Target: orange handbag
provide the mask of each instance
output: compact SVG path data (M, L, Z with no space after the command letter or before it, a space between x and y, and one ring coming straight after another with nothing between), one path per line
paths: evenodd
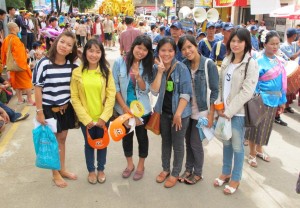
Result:
M103 149L107 147L110 141L109 138L108 132L106 127L104 127L103 130L104 130L103 137L101 138L97 138L95 139L91 138L90 134L89 133L88 129L86 129L87 139L88 143L92 148L97 149Z
M151 131L155 134L158 135L160 135L160 114L156 112L153 112L146 126L145 127L146 129Z

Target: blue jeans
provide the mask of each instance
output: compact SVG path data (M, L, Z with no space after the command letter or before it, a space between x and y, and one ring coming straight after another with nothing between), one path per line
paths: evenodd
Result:
M85 147L84 152L85 150L86 165L89 172L94 172L95 170L95 164L94 166L95 160L95 149L93 148L88 144L86 132L86 126L85 126L81 123L80 122L81 129L84 137L85 143ZM106 163L107 148L103 148L105 149L98 149L96 150L97 154L97 170L99 171L103 171ZM89 133L92 138L98 138L103 136L103 129L96 127L92 127L94 128L89 129Z
M16 119L22 116L22 114L20 113L18 113L13 110L1 102L0 103L0 107L3 108L8 115L10 119L11 122L15 122Z
M226 141L223 140L223 161L222 174L227 175L231 175L231 180L236 181L240 181L242 176L242 172L244 160L244 149L243 140L245 131L244 122L244 117L242 116L233 116L231 120L232 130L232 137L230 140ZM232 167L232 163L233 165L233 170Z

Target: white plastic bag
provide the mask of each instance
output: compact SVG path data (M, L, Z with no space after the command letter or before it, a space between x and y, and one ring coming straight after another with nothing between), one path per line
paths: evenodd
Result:
M224 140L228 140L232 137L231 120L229 120L223 117L219 117L216 126L215 131L214 133L217 138Z

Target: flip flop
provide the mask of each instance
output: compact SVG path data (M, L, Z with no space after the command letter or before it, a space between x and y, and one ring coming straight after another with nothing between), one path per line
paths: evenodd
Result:
M185 171L178 179L179 182L182 183L186 181L184 180L192 175L193 174L187 171Z

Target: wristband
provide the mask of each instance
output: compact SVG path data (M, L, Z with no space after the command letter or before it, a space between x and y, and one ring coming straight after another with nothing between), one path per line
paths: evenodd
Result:
M36 112L37 113L41 111L43 111L43 109L37 109Z
M222 102L218 103L215 103L214 106L215 110L223 110L224 108L224 103Z

